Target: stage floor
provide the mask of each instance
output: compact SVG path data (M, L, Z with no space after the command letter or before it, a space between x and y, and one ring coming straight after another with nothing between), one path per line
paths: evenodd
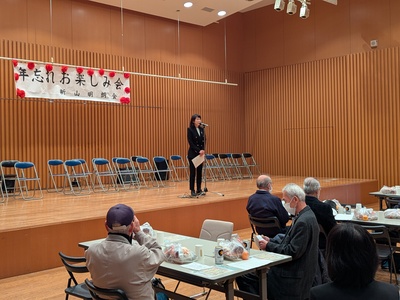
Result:
M188 182L168 183L174 185L170 187L148 189L144 188L136 191L111 193L95 193L85 196L75 196L44 192L44 199L27 201L19 199L10 198L0 205L0 264L2 268L0 278L4 278L52 268L60 266L59 250L71 255L82 255L82 249L77 247L78 242L105 237L106 233L104 226L106 212L113 204L124 203L132 207L141 223L148 222L156 229L193 236L198 236L203 220L207 218L233 221L235 230L249 228L246 206L248 197L256 191L255 179L242 179L216 182L207 182L208 194L198 198L184 198L188 193ZM342 203L350 204L360 202L365 204L377 201L367 193L378 190L377 180L344 179L330 178L319 178L321 185L321 199L337 199ZM273 184L273 193L280 197L282 188L290 181L301 185L305 177L272 176Z
M201 204L247 198L257 189L255 179L244 179L215 182L207 182L208 194L198 198L185 198L188 194L188 182L167 183L174 186L161 188L144 188L134 191L122 191L115 193L94 193L84 196L77 196L43 192L44 198L40 200L26 200L10 198L0 205L0 232L17 230L26 228L39 227L57 223L62 223L86 220L91 220L104 217L109 207L117 203L124 203L133 207L139 218L141 213L186 206L195 206ZM373 189L366 192L378 191L376 180L325 178L320 178L321 188L321 199L337 199L341 202L346 203L367 202L374 198L369 196L368 198L360 198L360 193L354 188L363 184L372 185ZM272 176L273 184L273 193L280 197L282 188L289 182L293 182L302 186L303 177Z

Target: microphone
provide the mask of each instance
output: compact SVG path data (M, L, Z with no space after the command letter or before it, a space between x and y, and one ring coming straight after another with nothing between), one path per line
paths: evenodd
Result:
M204 123L200 123L201 126L205 127L210 126L208 124Z

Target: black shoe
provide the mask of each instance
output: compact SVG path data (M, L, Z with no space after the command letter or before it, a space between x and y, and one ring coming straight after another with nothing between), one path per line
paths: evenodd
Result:
M198 196L202 196L205 195L205 192L201 190L199 190L196 192Z
M191 195L192 197L196 197L197 195L197 193L193 190L191 190Z

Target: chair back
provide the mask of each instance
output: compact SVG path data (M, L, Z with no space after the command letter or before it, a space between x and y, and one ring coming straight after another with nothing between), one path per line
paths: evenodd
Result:
M252 247L254 236L258 234L257 232L257 228L275 228L280 229L281 227L279 221L277 217L272 217L262 218L254 217L249 214L248 216L250 224L252 229L251 239L250 243Z
M93 299L98 300L108 299L125 300L129 300L127 296L123 290L121 289L107 289L96 287L89 279L85 279L85 283L87 286Z
M200 234L199 238L208 240L213 241L217 241L218 238L222 238L230 240L233 230L233 223L228 221L214 220L210 219L206 219L203 223Z
M88 273L89 271L86 266L86 261L85 257L78 257L68 256L59 251L59 255L70 277L69 277L67 285L65 292L67 295L71 295L79 298L88 300L92 298L88 289L84 283L78 283L76 277L75 279L74 273Z
M376 246L379 259L381 261L389 258L391 262L389 269L390 275L390 284L392 281L392 274L394 274L395 281L397 286L398 282L396 268L394 257L394 253L396 248L392 244L391 238L389 234L389 231L387 227L383 225L362 225L362 227L368 231L374 239L376 243Z

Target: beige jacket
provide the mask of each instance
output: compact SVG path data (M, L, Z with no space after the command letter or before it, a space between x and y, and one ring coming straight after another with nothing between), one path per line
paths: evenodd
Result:
M91 274L94 285L103 288L119 288L125 291L129 299L134 300L154 300L154 292L152 288L151 280L155 274L159 266L164 260L164 255L161 248L156 241L156 239L149 236L140 231L135 236L131 245L125 236L119 235L111 234L101 243L91 246L86 250L85 255L87 262L87 266Z

